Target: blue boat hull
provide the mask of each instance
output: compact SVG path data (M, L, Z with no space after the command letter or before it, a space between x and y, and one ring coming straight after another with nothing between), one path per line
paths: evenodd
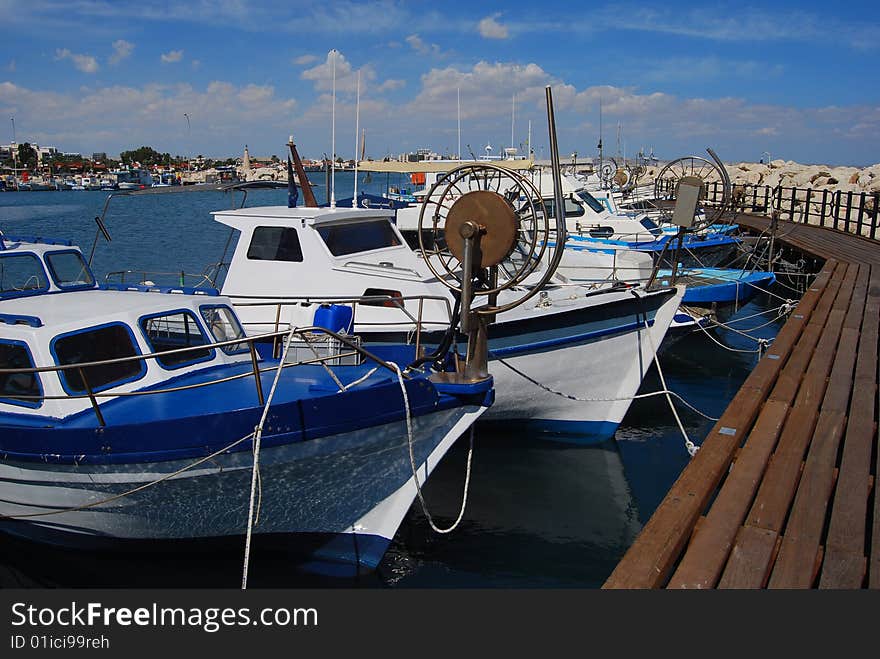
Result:
M760 291L765 290L775 282L775 275L771 272L758 271L754 272L716 268L685 269L677 273L687 285L682 303L698 306L740 304L750 299ZM658 282L662 284L671 282L671 269L660 269L658 273Z

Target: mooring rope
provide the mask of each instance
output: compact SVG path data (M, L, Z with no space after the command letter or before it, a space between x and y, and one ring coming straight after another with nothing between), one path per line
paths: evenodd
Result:
M297 328L291 326L276 372L269 394L266 400L261 418L254 431L252 476L248 518L246 533L242 575L242 590L247 589L247 583L252 534L255 518L255 509L257 505L257 487L261 480L259 469L259 460L262 434L264 425L268 415L294 334L297 332ZM260 503L262 497L260 487Z
M413 478L421 508L431 528L438 534L448 534L455 530L459 525L464 515L467 503L471 473L473 448L474 444L474 425L470 426L470 439L461 507L458 516L450 527L443 529L436 526L426 504L418 477L414 453L414 437L409 400L401 370L396 364L391 363L397 374L403 398L405 410L409 455Z
M663 395L669 395L674 397L692 411L706 419L712 421L718 421L718 418L709 415L703 412L691 404L679 394L672 390L667 389L664 384L664 389L643 394L637 394L630 396L607 398L594 398L580 397L567 393L556 390L533 378L501 358L494 357L494 360L499 362L506 367L536 386L550 393L573 401L586 403L601 402L612 402L629 401L653 397ZM489 356L493 356L491 352Z

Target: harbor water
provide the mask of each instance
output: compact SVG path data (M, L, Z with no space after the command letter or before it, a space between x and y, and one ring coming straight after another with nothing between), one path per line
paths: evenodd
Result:
M475 587L598 588L605 580L690 458L665 395L636 399L614 438L598 446L579 446L523 432L519 427L476 427L467 505L460 526L449 535L434 534L416 500L377 571L353 581L300 574L280 554L256 553L250 558L250 587L470 588ZM94 218L100 215L109 192L68 191L0 193L0 227L6 234L70 239L88 255L94 246L93 268L98 276L125 270L199 273L231 252L229 228L213 221L210 212L240 205L243 196L210 191L126 195L111 199L105 222L111 241L98 234ZM235 587L240 584L242 551L166 553L147 548L127 554L96 554L48 549L0 535L0 587ZM659 360L668 387L710 418L719 416L758 360L756 340L720 327L708 334L694 331L664 349ZM468 454L468 437L464 435L435 471L423 491L435 524L446 527L459 516ZM773 312L785 299L798 297L794 290L778 284L724 317L755 336L772 340L782 323ZM699 445L714 422L676 402L687 435ZM412 187L395 175L373 174L370 182L360 173L358 189L378 195L389 185ZM246 206L286 205L287 190L249 191ZM353 173L340 171L336 178L336 199L352 195ZM655 367L643 382L640 395L663 389ZM326 196L324 175L315 175L319 202ZM522 387L536 386L523 379Z

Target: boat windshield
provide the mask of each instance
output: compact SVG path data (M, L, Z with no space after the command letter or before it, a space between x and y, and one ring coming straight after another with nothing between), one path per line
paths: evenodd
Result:
M654 222L649 218L645 217L640 220L640 224L647 229L652 235L657 236L662 236L663 232L661 228Z
M584 190L577 193L577 196L589 206L593 210L598 213L603 213L606 209L606 207L592 195L588 192Z
M33 254L10 254L0 256L0 295L44 291L48 289L48 279L39 258Z
M390 222L385 218L378 218L370 220L343 224L333 224L318 227L318 232L333 256L340 256L397 246L401 243Z
M46 260L52 275L59 288L94 286L95 280L80 252L76 251L62 251L64 252L47 253Z

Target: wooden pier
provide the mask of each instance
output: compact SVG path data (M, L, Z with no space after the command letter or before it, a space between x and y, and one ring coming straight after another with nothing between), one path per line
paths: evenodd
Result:
M825 260L824 266L764 355L602 588L880 588L880 498L873 492L880 459L877 448L878 377L878 324L880 320L880 242L831 229L780 220L776 231L779 242ZM771 222L765 217L741 214L733 220L745 228L764 232Z

